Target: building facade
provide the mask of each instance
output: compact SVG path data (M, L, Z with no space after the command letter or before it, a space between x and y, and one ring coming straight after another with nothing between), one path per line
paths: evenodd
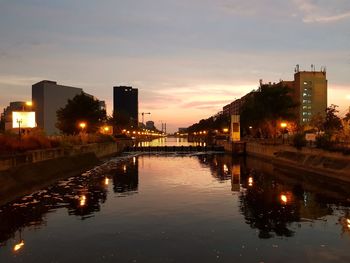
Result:
M56 112L67 105L69 99L73 99L77 95L81 94L84 91L80 88L71 87L67 86L59 85L54 81L44 80L32 85L32 94L33 108L36 112L37 126L40 128L48 135L58 134L60 132L56 127L57 117Z
M138 89L132 88L133 87L121 86L117 86L113 88L113 103L114 107L113 109L116 116L120 115L127 119L129 123L129 125L135 128L138 127Z
M326 112L325 111L327 107L327 96L328 82L326 78L326 71L297 71L294 76L293 86L293 96L294 100L298 106L296 107L297 122L301 125L306 125L310 123L312 117L318 114L325 116Z

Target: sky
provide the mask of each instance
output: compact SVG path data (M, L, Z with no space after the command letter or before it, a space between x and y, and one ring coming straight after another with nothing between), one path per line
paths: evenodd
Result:
M299 64L302 70L310 70L312 63L319 69L323 66L327 66L328 92L328 101L339 106L342 115L350 105L350 0L134 0L21 0L0 0L0 108L6 107L10 101L25 101L31 99L31 85L44 79L56 81L60 84L82 88L87 92L106 102L108 114L113 111L113 86L128 85L139 89L139 112L152 112L144 118L155 121L156 126L161 127L161 121L167 123L168 130L174 131L179 127L186 127L220 111L224 105L256 88L261 78L266 82L293 79L295 65Z

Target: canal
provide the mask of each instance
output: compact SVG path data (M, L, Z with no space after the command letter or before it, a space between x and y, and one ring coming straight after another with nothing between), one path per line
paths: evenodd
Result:
M350 262L350 188L342 184L326 182L312 176L306 176L276 168L258 159L242 159L223 154L169 154L160 154L123 156L107 160L101 165L78 176L64 179L49 187L18 199L0 208L0 262Z

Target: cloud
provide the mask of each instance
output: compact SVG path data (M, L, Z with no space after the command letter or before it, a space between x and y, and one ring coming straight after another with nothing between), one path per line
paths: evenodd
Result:
M334 0L330 1L322 0L317 1L313 0L292 0L297 8L302 12L302 21L305 23L328 23L335 22L343 20L350 18L350 5L348 1L340 0Z

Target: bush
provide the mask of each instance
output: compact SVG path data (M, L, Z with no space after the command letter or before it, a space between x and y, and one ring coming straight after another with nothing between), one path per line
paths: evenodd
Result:
M43 149L59 147L61 145L60 144L57 140L53 140L46 137L42 135L32 134L34 135L24 135L21 140L19 140L17 135L9 134L5 134L7 135L0 135L0 154L7 154L12 153L29 151L30 150Z
M293 140L293 146L300 150L307 145L307 140L306 142L305 135L302 133L298 133L294 135Z
M328 134L324 134L316 137L316 147L321 149L330 150L331 150L332 146L333 146L333 142L331 140L331 136Z

